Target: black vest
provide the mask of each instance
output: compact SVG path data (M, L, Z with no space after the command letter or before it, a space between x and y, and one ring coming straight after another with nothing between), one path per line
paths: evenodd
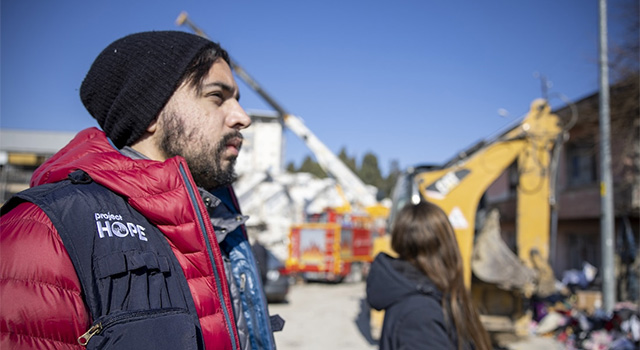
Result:
M3 215L23 201L32 202L45 212L57 230L72 261L82 286L84 299L94 321L90 330L77 341L86 343L88 349L204 349L199 322L189 287L181 267L163 234L141 214L131 207L124 198L96 183L84 171L77 171L69 175L69 179L58 183L39 186L18 193L2 207Z

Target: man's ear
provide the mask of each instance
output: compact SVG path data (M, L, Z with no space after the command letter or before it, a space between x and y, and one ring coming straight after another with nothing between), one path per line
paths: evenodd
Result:
M158 120L160 118L156 118L147 126L146 131L136 142L131 145L131 148L143 154L149 158L153 160L163 161L167 159L166 155L158 148L159 140L158 140L161 136L161 124Z
M156 132L159 126L158 123L159 118L157 116L149 125L146 130L148 133L153 134Z

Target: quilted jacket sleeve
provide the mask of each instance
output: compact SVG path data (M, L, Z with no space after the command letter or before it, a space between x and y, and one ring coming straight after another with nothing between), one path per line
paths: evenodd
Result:
M83 301L81 293L81 286L71 261L55 228L41 209L30 203L22 203L0 218L0 349L84 349L77 342L77 338L90 327L90 317Z

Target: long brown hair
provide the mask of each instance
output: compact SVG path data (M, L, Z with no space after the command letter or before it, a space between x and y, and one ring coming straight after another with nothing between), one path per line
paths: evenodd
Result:
M393 225L391 243L393 249L401 258L410 262L426 275L444 295L442 302L445 319L452 319L458 338L458 348L462 349L464 343L471 341L478 350L491 349L489 337L481 323L477 312L472 304L468 291L464 285L463 272L463 265L454 231L444 211L435 204L427 202L421 202L417 204L407 204L398 214Z

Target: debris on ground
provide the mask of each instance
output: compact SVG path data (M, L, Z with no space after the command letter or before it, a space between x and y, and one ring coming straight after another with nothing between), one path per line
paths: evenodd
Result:
M565 346L569 350L579 349L598 350L602 349L613 350L631 350L640 349L640 310L637 303L627 301L616 304L613 311L609 313L602 310L602 295L600 291L594 290L575 290L566 294L558 293L543 299L534 299L531 304L533 315L533 320L531 326L531 333L537 336L552 337Z

